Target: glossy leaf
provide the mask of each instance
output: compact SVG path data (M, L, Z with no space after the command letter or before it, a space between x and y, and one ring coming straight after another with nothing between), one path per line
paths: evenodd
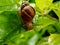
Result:
M35 0L37 7L39 7L40 10L44 10L48 9L53 1L54 0Z
M48 41L49 41L49 45L60 45L60 39L59 41L60 35L60 34L51 34Z

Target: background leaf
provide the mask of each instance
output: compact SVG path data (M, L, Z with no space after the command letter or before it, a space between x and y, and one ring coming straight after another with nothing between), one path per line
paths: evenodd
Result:
M12 9L15 10L17 9L18 2L21 0L1 0L0 3L0 11L11 11Z
M21 24L21 21L20 23L17 16L17 12L15 11L10 11L8 12L6 11L0 14L0 33L1 31L0 36L0 40L1 40L5 39L6 36L10 33L15 30L16 32L16 30L20 30L21 26L20 28ZM1 42L2 41L0 41L0 42Z
M35 0L37 7L39 7L40 10L48 9L53 1L54 0Z

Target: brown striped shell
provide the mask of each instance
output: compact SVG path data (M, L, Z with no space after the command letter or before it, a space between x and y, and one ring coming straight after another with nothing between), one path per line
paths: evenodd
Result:
M25 3L22 3L21 12L21 16L22 20L25 24L27 28L27 29L31 30L33 28L32 21L35 14L35 12L34 8L27 3L23 2Z

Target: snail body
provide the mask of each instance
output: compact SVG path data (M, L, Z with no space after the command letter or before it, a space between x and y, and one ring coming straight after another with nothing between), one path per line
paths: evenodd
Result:
M25 2L23 2L21 8L21 18L23 22L26 26L28 30L31 30L33 27L32 21L35 14L35 12L34 8L27 3Z

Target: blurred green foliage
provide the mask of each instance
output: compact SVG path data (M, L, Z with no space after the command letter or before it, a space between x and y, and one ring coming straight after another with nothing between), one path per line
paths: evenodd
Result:
M33 6L35 9L36 13L34 19L33 18L32 22L34 26L35 27L31 30L28 30L23 27L23 23L20 16L18 15L17 8L20 6L21 9L21 4L22 0L0 0L0 45L60 45L60 1L56 0L58 1L52 0L24 0L30 3L29 4L33 5Z

